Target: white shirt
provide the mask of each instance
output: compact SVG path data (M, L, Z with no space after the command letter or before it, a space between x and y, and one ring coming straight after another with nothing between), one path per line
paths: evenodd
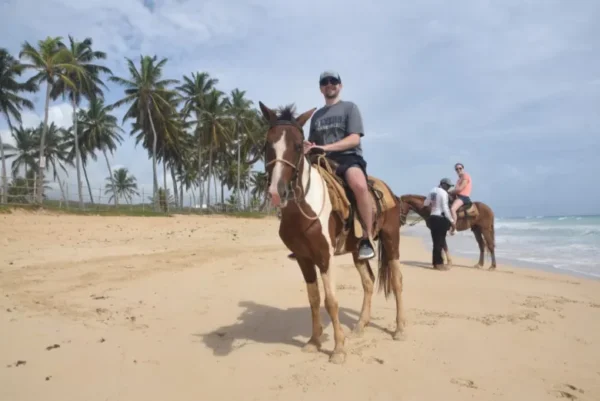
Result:
M448 193L440 187L434 187L425 199L424 206L428 206L431 205L431 215L435 215L445 217L452 223L453 223L452 215L451 214L448 203L449 203Z

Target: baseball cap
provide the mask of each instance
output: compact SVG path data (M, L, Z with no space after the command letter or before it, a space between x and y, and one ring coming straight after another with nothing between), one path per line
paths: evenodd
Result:
M444 178L440 181L440 185L444 185L444 184L449 186L452 187L453 185L452 181L448 178Z
M322 79L330 77L338 79L341 83L341 78L339 74L335 71L331 70L327 70L323 72L320 75L319 81L323 80Z

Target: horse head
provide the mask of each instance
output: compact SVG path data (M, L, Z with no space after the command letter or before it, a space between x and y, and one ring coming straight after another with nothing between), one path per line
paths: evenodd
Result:
M411 209L425 219L426 218L429 211L428 208L423 206L424 204L425 196L410 194L412 195L403 195L397 198L400 204L400 223L402 227L406 222L407 216Z
M304 138L303 125L310 119L316 108L307 111L295 118L293 106L286 106L277 113L259 101L260 108L265 119L269 124L269 128L266 134L265 149L265 166L269 185L268 190L273 206L284 208L289 200L295 199L295 192L298 188L302 191L302 173L305 161L304 152Z

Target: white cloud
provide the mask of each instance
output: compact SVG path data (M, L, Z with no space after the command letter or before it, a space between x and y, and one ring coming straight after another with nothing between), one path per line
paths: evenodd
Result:
M125 55L137 62L141 53L170 58L164 76L178 78L191 72L205 70L221 80L219 86L227 92L235 87L246 89L250 99L274 106L295 102L299 112L323 104L316 84L319 72L332 67L340 72L345 85L343 97L359 104L367 132L363 145L371 173L387 178L398 193L426 191L441 177L451 175L455 158L461 158L477 181L474 196L513 206L512 197L532 204L543 193L542 178L567 179L565 171L576 165L584 171L593 170L595 155L589 150L600 146L598 105L600 98L597 72L600 68L600 30L595 23L600 17L595 0L570 3L536 0L524 3L516 0L445 2L438 0L416 2L310 1L291 3L272 0L191 1L177 0L154 1L150 11L142 1L11 0L0 3L0 37L9 38L5 46L16 53L24 39L34 42L48 35L93 37L95 48L109 53L108 64L117 75L126 74ZM152 167L146 153L128 138L110 161L128 167L140 184L152 187ZM107 174L103 159L89 166L88 175L93 186L102 185ZM123 89L111 84L107 97L110 102L122 97ZM600 201L600 189L582 206L592 210ZM574 194L588 187L584 173L572 189ZM539 178L513 182L500 189L497 185L533 174ZM559 196L551 198L557 208L562 204ZM562 170L553 169L560 155Z

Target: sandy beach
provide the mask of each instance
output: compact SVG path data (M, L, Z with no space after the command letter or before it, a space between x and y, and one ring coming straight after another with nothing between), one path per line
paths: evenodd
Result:
M394 327L394 301L376 292L373 299L372 321L361 338L347 338L347 363L337 366L327 361L333 346L333 333L325 307L321 307L325 331L322 353L303 353L300 348L311 332L310 313L305 286L298 265L286 258L288 252L277 236L278 219L247 219L217 216L133 217L103 217L59 215L31 212L0 214L0 401L211 400L446 400L600 400L600 282L504 265L500 258L497 271L472 269L473 261L454 257L454 268L448 271L430 270L430 244L415 237L401 236L406 332L405 341L393 341L387 331ZM347 334L356 322L362 301L362 286L349 254L334 259L342 323Z

